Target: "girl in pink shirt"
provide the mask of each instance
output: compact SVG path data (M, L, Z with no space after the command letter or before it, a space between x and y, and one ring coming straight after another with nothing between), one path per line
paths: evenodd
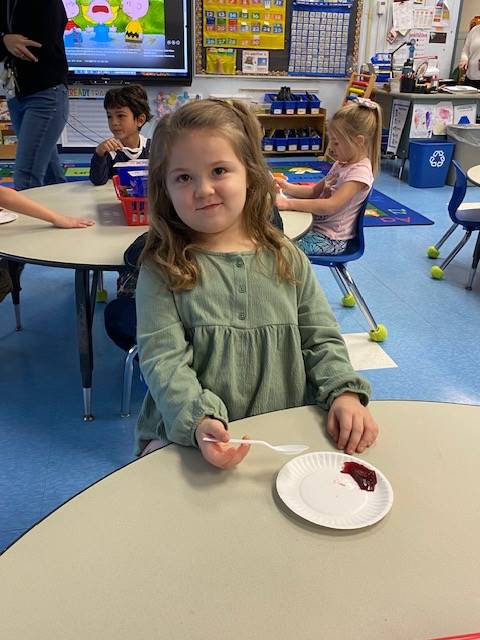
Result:
M299 246L305 253L312 255L333 255L346 251L348 240L355 237L356 220L361 206L373 183L374 175L378 172L380 161L381 123L381 111L378 104L368 99L357 98L339 109L331 119L328 129L330 154L334 157L335 161L326 177L314 185L293 185L284 180L277 180L277 185L281 191L277 196L276 203L280 210L294 210L312 213L314 217L312 230L297 242Z

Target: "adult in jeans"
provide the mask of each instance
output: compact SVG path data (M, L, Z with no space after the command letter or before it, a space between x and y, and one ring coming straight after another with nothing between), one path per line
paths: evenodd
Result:
M63 38L67 17L62 0L0 0L0 59L4 60L9 78L6 82L7 100L11 118L18 140L14 177L15 188L19 190L49 184L64 182L65 178L57 152L57 141L67 121L68 109L67 77L68 67Z

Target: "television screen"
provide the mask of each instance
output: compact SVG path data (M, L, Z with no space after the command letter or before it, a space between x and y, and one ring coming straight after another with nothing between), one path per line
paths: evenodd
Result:
M85 83L92 82L103 83L143 80L161 84L174 82L186 85L191 85L191 9L189 0L63 0L68 19L64 39L71 80Z

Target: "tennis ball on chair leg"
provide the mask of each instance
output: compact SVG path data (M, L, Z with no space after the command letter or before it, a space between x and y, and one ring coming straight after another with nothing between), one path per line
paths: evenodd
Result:
M434 246L430 246L427 250L427 256L431 259L435 259L439 257L440 253L440 251Z
M381 342L385 340L387 338L388 334L387 328L382 324L378 324L376 329L373 329L369 331L369 337L371 341L377 342Z
M342 305L345 307L351 307L355 306L356 302L355 298L351 292L350 292L342 297Z
M440 280L444 278L444 271L438 266L436 265L431 268L431 277L434 279Z

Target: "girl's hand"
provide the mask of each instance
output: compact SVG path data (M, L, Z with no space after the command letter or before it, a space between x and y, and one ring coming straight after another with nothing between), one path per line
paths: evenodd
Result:
M20 34L7 34L2 37L6 48L13 56L22 60L34 62L38 62L38 60L32 52L27 47L34 47L41 48L41 43L31 40Z
M468 60L462 60L461 62L460 60L458 67L462 70L466 70L468 66Z
M229 434L221 420L205 417L200 423L196 430L196 437L199 448L205 460L214 466L224 469L229 469L240 463L245 457L250 449L250 445L242 444L237 447L234 447L228 444L230 438ZM202 439L206 436L214 438L221 442L217 443L206 442ZM245 434L243 438L249 438Z
M379 430L377 425L367 408L362 405L356 393L346 392L336 398L333 402L330 408L327 419L327 430L339 449L345 450L345 453L351 455L356 452L361 453L375 441L378 435Z
M275 184L277 191L288 191L288 188L289 184L287 180L278 178L275 178Z
M52 222L55 227L67 229L74 228L83 228L91 226L95 224L94 220L86 218L77 218L60 215L56 215Z
M280 194L277 194L276 199L276 204L279 210L287 210L291 208L291 202L289 205L289 199L284 196Z
M121 150L123 147L122 143L117 139L112 137L104 141L97 146L95 152L98 156L103 157L107 153L114 151Z

